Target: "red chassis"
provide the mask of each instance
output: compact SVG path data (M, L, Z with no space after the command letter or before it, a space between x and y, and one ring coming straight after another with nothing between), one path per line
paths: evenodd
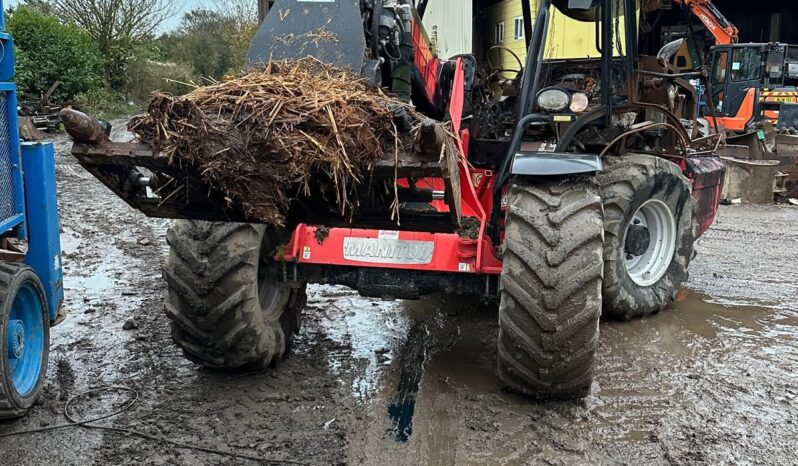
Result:
M412 270L422 272L449 273L499 276L503 270L498 245L493 244L486 232L489 215L493 208L492 194L495 177L493 171L475 168L468 163L469 131L461 128L462 112L464 97L463 84L464 74L461 60L457 59L449 114L455 133L460 135L458 142L462 217L478 219L480 233L473 239L456 233L435 233L410 231L340 228L318 231L320 227L302 224L296 227L283 255L274 258L279 261L299 264L401 270ZM680 166L693 185L693 196L698 205L696 211L697 237L704 233L714 221L722 184L722 165L718 159L697 157L682 160ZM427 178L416 183L420 187L443 190L443 179ZM448 206L442 201L433 201L432 206L440 212L448 212ZM408 180L399 180L399 185L408 186ZM434 88L435 83L428 83L427 88Z
M497 250L485 233L487 217L486 212L490 212L493 175L490 171L471 168L463 163L461 167L461 179L464 192L469 193L464 199L478 203L464 202L463 215L481 219L479 239L465 238L456 233L437 233L339 228L331 228L326 234L317 232L318 227L302 224L295 229L283 255L274 259L301 264L310 264L324 266L341 266L409 270L427 272L500 275L502 268L502 263ZM721 186L717 178L718 168L716 159L697 159L689 176L693 184L693 196L698 203L697 215L698 235L703 234L713 222L716 215ZM442 210L446 208L441 201L435 201L436 207ZM440 180L431 179L427 181L434 186L441 184Z

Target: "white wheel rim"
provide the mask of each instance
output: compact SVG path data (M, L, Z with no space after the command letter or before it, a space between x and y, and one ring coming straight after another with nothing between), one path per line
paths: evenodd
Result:
M623 260L629 277L639 286L651 286L660 280L666 273L673 259L676 246L676 219L667 204L660 200L653 199L644 203L635 213L627 226L622 244L623 252ZM648 243L643 250L630 250L627 244L627 238L634 227L644 227L648 232Z

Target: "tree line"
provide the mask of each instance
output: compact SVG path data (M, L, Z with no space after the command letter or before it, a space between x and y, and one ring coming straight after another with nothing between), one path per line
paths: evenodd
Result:
M74 103L88 111L108 116L130 113L146 102L150 92L157 90L178 94L188 91L193 83L219 79L228 74L236 74L242 69L249 43L257 28L257 2L253 0L225 0L215 2L214 8L197 8L184 13L173 30L164 31L164 23L177 14L175 0L26 0L5 12L7 31L14 36L16 62L16 82L22 95L35 99L47 91L56 81L60 83L50 100Z

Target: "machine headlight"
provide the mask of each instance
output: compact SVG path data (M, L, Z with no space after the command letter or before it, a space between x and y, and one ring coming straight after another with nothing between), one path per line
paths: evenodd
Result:
M572 95L571 100L570 106L570 110L575 113L580 113L586 110L589 104L589 99L586 94L576 92Z
M568 109L571 101L571 95L562 89L554 88L548 88L550 89L545 89L540 92L537 97L537 105L545 111L552 112L559 112Z

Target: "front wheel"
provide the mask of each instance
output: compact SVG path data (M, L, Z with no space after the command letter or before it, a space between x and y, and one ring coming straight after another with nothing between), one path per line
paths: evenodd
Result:
M650 315L667 307L675 298L682 284L686 279L689 262L692 256L695 236L695 202L692 198L690 184L677 165L664 159L648 155L631 154L622 157L608 158L606 169L597 177L601 187L605 213L604 284L604 313L609 316L626 320Z
M291 288L276 281L271 270L273 263L270 258L277 245L275 230L259 225L232 223L216 223L192 221L178 221L166 236L171 249L164 268L167 290L164 306L166 315L172 322L172 336L187 358L204 366L221 369L233 369L247 367L266 367L276 363L289 351L294 335L299 329L301 312L306 300L305 288Z
M20 264L0 262L0 340L0 353L2 357L0 364L0 419L14 418L23 416L39 397L45 380L49 351L50 321L43 286L33 270Z
M569 399L586 396L592 383L595 354L598 342L601 305L603 223L601 200L598 187L592 178L553 180L517 178L512 182L508 197L508 209L506 217L499 317L498 355L498 376L507 388L537 398Z

